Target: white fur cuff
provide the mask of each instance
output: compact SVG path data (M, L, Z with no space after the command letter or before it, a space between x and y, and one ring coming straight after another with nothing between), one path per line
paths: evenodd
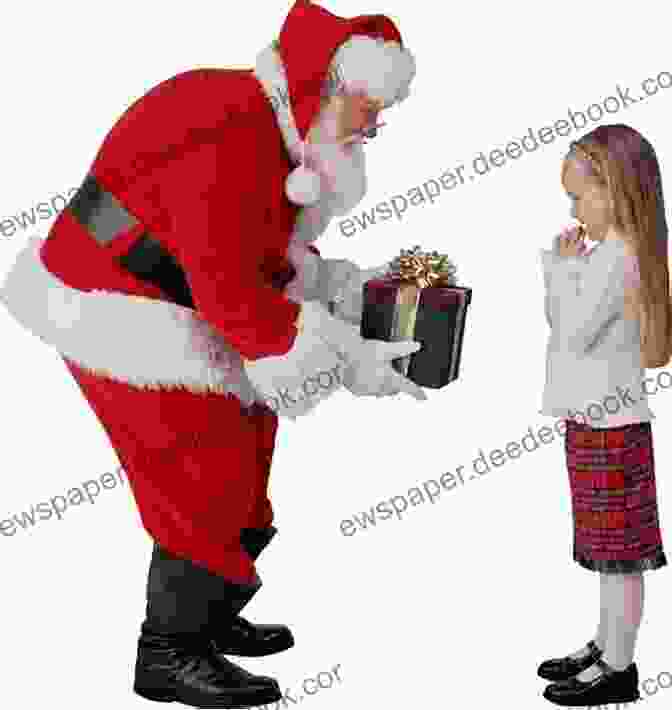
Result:
M268 357L244 362L245 371L257 394L257 398L273 409L278 416L294 419L314 409L317 404L342 387L346 364L339 355L339 351L329 343L316 320L324 316L331 317L319 304L309 302L302 305L301 326L291 350L283 356ZM319 314L319 307L325 313Z

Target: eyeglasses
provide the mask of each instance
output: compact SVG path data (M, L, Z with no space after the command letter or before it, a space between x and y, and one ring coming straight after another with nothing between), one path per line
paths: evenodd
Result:
M382 122L374 125L365 127L345 138L341 141L344 146L356 142L361 142L365 144L368 141L365 139L371 139L377 136L378 129L386 125L384 122Z

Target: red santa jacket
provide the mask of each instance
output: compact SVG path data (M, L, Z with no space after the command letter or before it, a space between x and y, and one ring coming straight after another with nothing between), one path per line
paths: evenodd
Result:
M292 166L271 106L252 70L201 69L184 72L157 85L129 107L106 136L89 171L140 223L117 237L109 246L100 246L66 209L59 215L41 252L42 262L51 273L72 288L87 291L94 289L164 299L164 293L126 272L115 260L147 229L184 268L197 312L244 358L253 359L286 353L294 342L299 305L287 299L282 290L290 266L286 254L298 208L287 199L283 185Z

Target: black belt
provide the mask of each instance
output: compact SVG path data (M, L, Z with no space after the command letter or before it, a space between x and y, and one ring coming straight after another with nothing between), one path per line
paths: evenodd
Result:
M145 231L132 246L127 253L117 258L118 264L137 278L157 286L176 303L189 308L195 308L186 276L182 268L173 257L149 232ZM67 206L68 210L99 244L105 246L120 234L137 225L139 221L121 205L115 197L101 186L93 175L89 174Z

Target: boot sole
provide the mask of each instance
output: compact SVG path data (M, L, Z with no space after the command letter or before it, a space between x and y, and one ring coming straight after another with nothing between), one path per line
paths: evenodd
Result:
M204 699L200 695L192 694L186 689L171 690L169 691L151 688L152 689L144 689L134 685L134 692L145 699L157 702L178 702L192 707L203 708L218 708L234 710L253 707L279 701L283 696L279 689L269 688L259 691L247 699L228 696Z
M133 692L146 699L158 702L173 702L177 700L176 694L173 692L166 693L152 689L144 689L134 685Z
M255 652L251 652L249 651L243 652L237 649L220 649L218 654L239 657L263 657L272 655L289 649L295 646L295 642L293 638L291 641L279 643L275 646L266 647L263 651Z

